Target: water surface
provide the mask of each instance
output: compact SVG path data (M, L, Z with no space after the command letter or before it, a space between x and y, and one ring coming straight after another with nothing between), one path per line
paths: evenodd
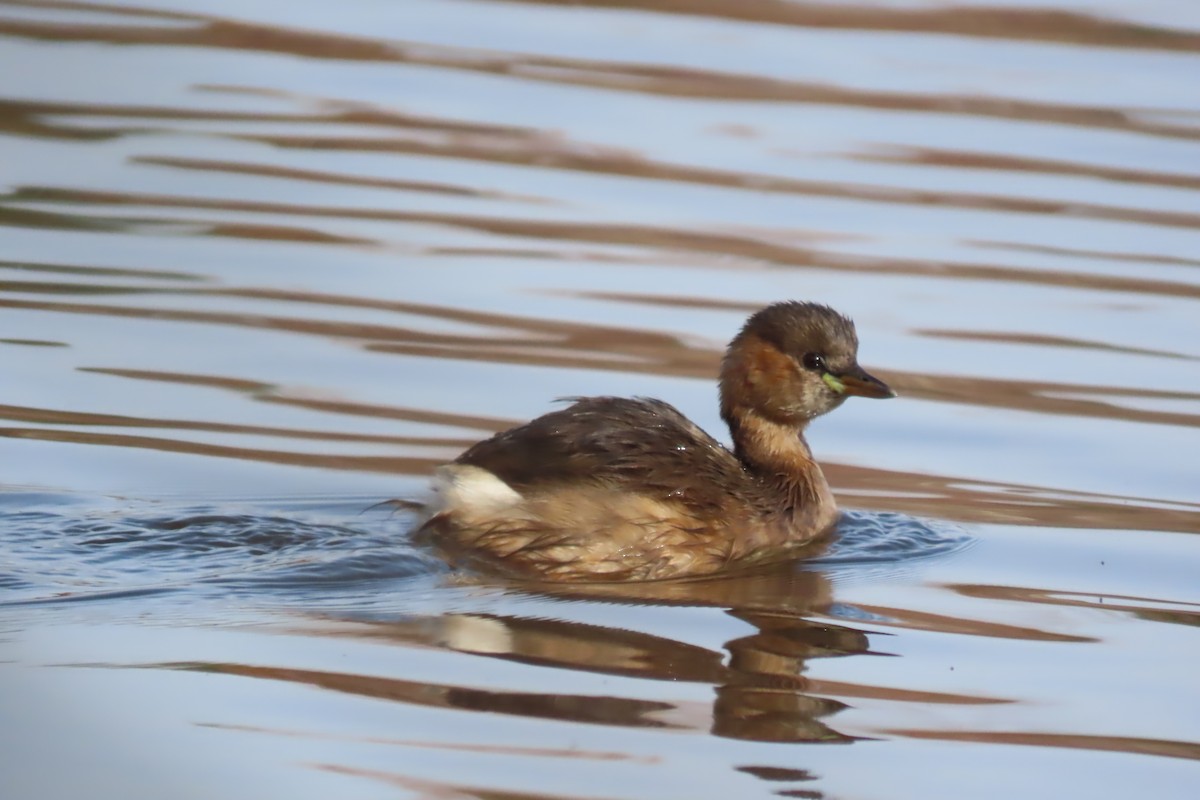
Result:
M0 0L0 716L0 792L5 798L320 797L502 798L1193 797L1200 782L1200 538L1200 209L1200 10L1183 1L884 3L416 0L338 4L152 0L110 3ZM433 468L489 433L547 411L563 395L638 394L664 398L723 439L713 384L722 348L751 311L785 297L824 301L856 318L863 363L901 392L892 403L851 402L813 426L809 438L847 514L831 547L814 559L702 582L544 588L455 573L409 541L412 519L377 502L419 496Z

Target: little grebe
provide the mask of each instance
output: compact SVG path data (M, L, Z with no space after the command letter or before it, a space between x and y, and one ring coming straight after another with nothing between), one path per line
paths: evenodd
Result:
M731 452L664 401L591 396L476 444L436 473L431 500L423 507L421 531L454 563L466 563L517 576L552 581L652 580L710 574L736 564L777 559L830 530L837 519L836 503L802 433L810 420L839 406L849 396L894 398L894 391L857 365L857 338L853 322L825 305L784 301L754 313L726 350L720 377L721 416L730 427L734 448Z

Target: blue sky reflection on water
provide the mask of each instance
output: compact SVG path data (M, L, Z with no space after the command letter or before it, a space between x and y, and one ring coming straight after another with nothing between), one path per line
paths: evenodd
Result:
M1190 666L1200 649L1198 477L1200 196L1199 8L1187 2L932 4L430 2L270 3L222 2L0 3L0 75L0 148L0 688L0 796L351 797L1012 797L1192 796L1200 753ZM696 584L542 589L453 574L407 540L412 517L371 505L421 493L433 468L492 431L545 412L563 395L640 394L664 398L724 440L713 381L723 346L752 310L785 296L825 301L856 318L863 363L901 391L887 404L850 403L812 426L809 438L847 515L836 544L816 562Z

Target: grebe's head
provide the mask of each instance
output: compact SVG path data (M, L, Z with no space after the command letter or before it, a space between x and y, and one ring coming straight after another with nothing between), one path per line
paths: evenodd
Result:
M750 410L777 423L802 426L812 419L837 407L850 395L874 398L890 398L896 395L886 384L864 371L857 363L858 343L854 323L826 305L801 302L785 302L769 306L752 315L730 345L723 363L721 375L721 409L726 422Z

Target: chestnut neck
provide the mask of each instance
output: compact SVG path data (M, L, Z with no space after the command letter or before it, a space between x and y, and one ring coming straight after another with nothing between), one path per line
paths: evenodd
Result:
M772 421L754 409L736 405L722 409L722 416L729 426L734 445L734 454L748 471L762 482L764 489L764 500L778 510L788 512L822 503L829 493L823 474L814 459L803 435L806 421L799 424Z

